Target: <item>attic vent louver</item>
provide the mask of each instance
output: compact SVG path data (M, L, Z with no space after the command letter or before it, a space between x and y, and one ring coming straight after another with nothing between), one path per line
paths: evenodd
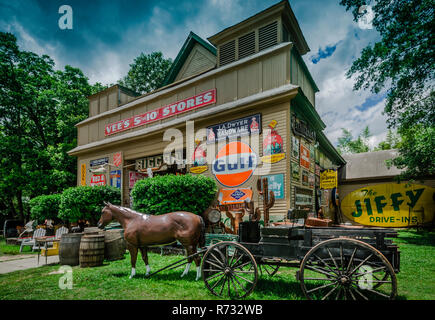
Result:
M243 36L238 39L238 59L241 59L247 56L251 55L255 53L255 31L254 31Z
M219 65L222 66L226 64L228 64L235 61L235 40L233 40L229 42L220 46L219 53Z
M260 28L259 31L259 49L260 51L272 46L276 45L278 40L278 27L277 29L278 24L276 20L275 22Z

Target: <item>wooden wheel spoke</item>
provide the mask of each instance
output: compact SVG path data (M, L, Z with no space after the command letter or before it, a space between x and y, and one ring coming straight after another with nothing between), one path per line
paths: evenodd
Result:
M353 262L354 257L358 248L356 247L355 247L352 254L347 267L346 269L346 273L348 273L351 266Z
M205 261L209 264L210 264L218 268L220 269L218 270L222 270L223 268L223 267L214 263L209 260Z
M309 293L325 288L331 286L335 284L335 283L336 282L320 286L313 289L307 291L307 293Z
M212 252L208 253L214 258L216 262L220 264L223 269L225 266L224 262L219 260Z
M388 299L391 297L387 295L372 289L365 289L365 290L376 294Z
M329 249L330 248L326 247L327 250L329 255L333 262L335 267L336 267L337 270L339 270L339 268Z
M349 292L353 300L357 300L352 291L352 288L349 288Z
M231 258L231 260L230 260L228 265L231 267L233 264L232 264L235 257L236 257L236 253L238 249L239 248L235 247L233 254Z
M224 276L224 281L221 287L219 294L219 296L221 296L224 288L225 286L226 281L228 277L225 275Z
M206 281L209 281L217 277L221 274L223 274L223 272L221 271L207 278Z
M212 285L210 289L213 290L222 280L223 279L225 278L225 274L222 274L221 278L218 280Z
M360 268L363 264L371 258L374 254L373 253L371 254L367 257L356 267L352 270L353 271L349 273L348 276L352 276L354 272Z
M315 257L316 257L316 259L320 260L330 271L338 275L338 272L337 272L330 267L329 264L328 264L320 257L315 254L312 255Z
M233 264L230 265L230 267L234 268L234 267L240 260L244 255L244 253L242 253Z
M365 273L353 274L352 278L353 277L356 277L363 276L367 274L370 274L384 270L386 270L386 266L383 266L379 267L375 269L369 271L363 272Z
M254 282L248 279L246 279L246 278L234 273L234 276L238 277L252 284L254 284Z
M335 278L335 274L328 273L327 270L326 270L322 268L312 266L308 266L307 264L306 268L312 271L318 272L325 275L330 276L334 276Z
M362 298L368 301L369 299L365 296L355 287L353 288L355 291L356 292L362 297L364 297Z
M332 293L333 292L337 289L338 286L337 286L333 288L322 298L322 300L326 300Z
M239 297L239 296L236 284L234 280L234 277L230 277L231 282L237 297Z
M310 278L304 278L304 280L322 281L336 281L336 279L334 278L312 278L308 277Z
M243 263L240 265L232 267L233 270L237 268L240 269L246 266L247 265L253 263L250 261L246 261L248 262Z

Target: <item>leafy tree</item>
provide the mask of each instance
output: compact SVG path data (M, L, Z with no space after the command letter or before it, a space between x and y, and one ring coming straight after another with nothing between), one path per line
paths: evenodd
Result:
M338 143L337 148L340 154L355 153L359 153L371 151L369 146L368 141L371 135L371 134L369 129L367 125L365 128L357 138L355 139L350 131L346 129L342 128L342 136L338 138Z
M139 93L144 94L150 92L159 88L163 81L172 64L172 59L164 59L162 52L153 52L150 54L141 53L134 61L130 66L130 69L125 77L118 81L119 84L129 88Z
M434 27L434 5L433 0L378 0L373 2L372 9L374 13L373 26L379 33L381 37L380 41L368 46L362 50L361 57L355 60L347 74L348 77L356 76L354 90L369 89L375 94L387 89L386 105L384 111L387 116L387 121L390 128L397 128L399 134L404 137L403 143L399 149L400 157L393 161L406 169L400 177L404 178L421 177L433 174L435 170L435 162L424 162L429 154L431 159L435 158L434 132L435 122L435 106L434 80L435 50L433 33ZM341 0L340 4L351 10L355 21L361 18L365 13L362 6L368 4L366 0ZM419 143L418 148L412 143Z
M1 158L0 175L0 200L7 209L8 213L24 220L29 216L28 200L38 195L54 193L76 184L76 160L65 153L76 145L76 123L86 118L88 114L88 102L86 97L93 93L93 88L79 69L67 65L64 70L55 70L53 60L46 55L40 56L34 53L20 50L13 34L0 32L0 154Z
M396 149L400 147L401 142L401 138L399 134L389 129L385 140L380 142L377 147L375 147L374 151Z

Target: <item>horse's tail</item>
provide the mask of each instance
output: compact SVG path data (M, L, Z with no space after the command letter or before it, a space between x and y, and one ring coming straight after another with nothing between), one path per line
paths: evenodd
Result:
M199 240L199 247L201 248L205 247L205 224L203 218L201 216L197 216L200 218L201 226L201 228Z

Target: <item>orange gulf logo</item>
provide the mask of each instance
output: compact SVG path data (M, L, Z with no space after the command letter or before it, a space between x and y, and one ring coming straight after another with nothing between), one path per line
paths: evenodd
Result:
M215 158L212 165L212 171L218 181L223 185L230 187L235 187L240 185L247 181L251 176L256 168L258 161L257 156L250 146L240 141L235 141L229 143L221 148Z

